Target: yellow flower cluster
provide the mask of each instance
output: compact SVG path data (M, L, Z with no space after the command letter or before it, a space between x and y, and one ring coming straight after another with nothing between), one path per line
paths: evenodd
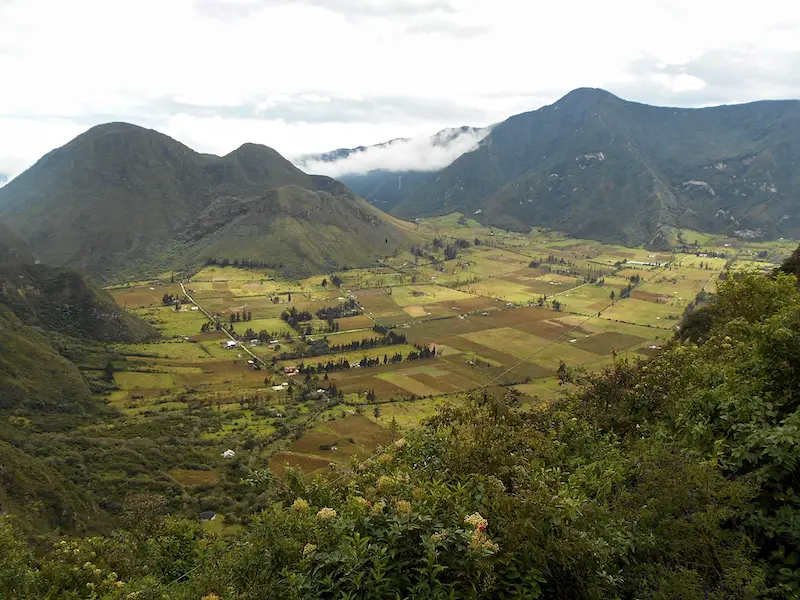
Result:
M373 513L377 515L382 514L385 508L385 503L381 502L376 502L378 503L373 504L372 509Z
M333 509L328 507L324 507L318 511L316 517L321 520L326 520L334 518L337 516L337 512Z
M487 550L492 553L499 551L499 545L492 542L480 529L475 529L470 540L470 549L475 550L473 551Z
M488 525L488 521L482 517L478 512L472 514L465 517L464 522L480 532L485 531Z
M201 600L220 600L220 598L217 594L213 593L211 593L204 596L203 596Z
M395 503L395 510L400 514L409 514L412 512L413 508L411 503L405 500L397 500Z
M385 492L391 490L395 484L395 480L389 476L383 475L378 478L377 482L377 486L378 490Z
M311 554L315 552L317 548L317 546L313 544L309 543L304 546L303 551L303 555L306 556Z
M292 510L296 512L306 512L309 508L309 504L305 499L299 498L293 502L292 506Z
M356 503L363 507L370 506L372 503L368 500L360 496L358 496L354 498L354 499Z
M392 456L388 454L383 454L378 457L378 461L380 465L385 465L389 464L392 460Z
M447 538L447 532L446 530L442 530L442 531L435 533L431 535L431 540L435 543L439 543L443 541Z
M394 446L399 449L404 447L406 445L406 441L405 438L400 438L394 442Z

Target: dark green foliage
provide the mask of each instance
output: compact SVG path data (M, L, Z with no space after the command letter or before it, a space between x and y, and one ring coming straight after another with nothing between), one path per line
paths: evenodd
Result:
M83 489L71 483L60 473L41 459L33 457L0 439L0 504L2 511L17 515L26 529L42 532L55 528L67 532L84 532L88 530L101 530L107 528L111 522L109 515L99 508L95 500Z
M25 325L0 303L0 409L26 407L31 410L47 410L71 412L85 410L89 393L87 386L76 366L57 352L46 336Z
M345 264L365 264L375 259L377 247L384 253L408 244L409 236L392 220L354 195L344 185L329 178L306 175L270 148L249 143L223 157L200 154L160 133L123 123L113 123L94 127L61 148L52 151L0 190L0 216L30 243L44 263L74 267L93 276L111 277L158 272L166 268L199 266L209 257L245 257L254 264L282 264L285 271L300 273L339 268Z
M800 279L800 247L798 247L783 263L780 268L781 272L794 275Z
M517 230L527 230L533 225L550 227L573 235L633 245L666 246L672 226L712 231L728 230L732 216L742 220L739 229L760 229L765 237L799 237L800 218L792 207L795 196L788 191L800 182L796 165L800 155L800 101L765 102L700 109L660 108L625 101L601 90L577 89L554 104L532 112L517 115L495 126L475 151L465 154L417 189L393 210L393 214L405 218L461 211L485 223ZM752 208L768 201L781 192L788 193L756 214Z
M0 304L4 304L27 324L68 335L106 341L140 342L160 336L156 329L134 315L119 307L108 293L86 277L74 271L42 265L28 265L24 266L0 268Z

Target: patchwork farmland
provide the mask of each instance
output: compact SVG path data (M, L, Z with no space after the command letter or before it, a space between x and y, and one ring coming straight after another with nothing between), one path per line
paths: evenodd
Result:
M598 369L618 358L650 355L669 341L687 308L713 293L720 275L733 268L770 269L792 250L792 242L759 243L699 236L714 245L684 248L683 253L655 252L572 239L544 229L522 234L481 227L457 215L421 222L417 228L428 242L424 247L410 248L372 266L295 280L273 271L211 265L181 279L188 293L216 319L210 321L196 305L182 301L180 285L171 279L114 286L108 290L118 302L158 327L165 339L151 344L118 345L111 403L130 418L144 420L154 412L180 414L206 408L218 416L203 434L209 457L217 457L224 451L246 452L251 465L282 473L285 463L309 472L345 466L352 456L365 456L434 413L438 405L485 386L511 388L531 409L559 393L559 369ZM189 482L210 482L211 474L176 471L176 477ZM229 333L239 341L229 345Z

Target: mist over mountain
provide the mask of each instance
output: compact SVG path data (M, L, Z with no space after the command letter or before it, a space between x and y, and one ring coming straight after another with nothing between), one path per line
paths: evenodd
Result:
M399 138L375 145L352 148L343 148L324 153L300 157L294 162L306 172L317 173L335 177L379 171L389 172L434 171L444 168L465 152L475 148L491 129L463 126L459 128L447 128L429 137L411 138Z
M485 223L522 231L536 225L547 226L573 235L628 244L665 244L673 227L688 227L717 232L734 224L743 236L800 236L800 196L794 188L800 183L800 102L794 100L761 102L697 109L658 107L625 101L601 89L577 89L553 104L531 112L516 115L493 127L475 150L467 152L422 184L391 211L402 219L464 211Z
M324 153L299 157L294 163L307 172L319 173L338 178L365 200L383 210L389 211L413 192L435 172L447 166L464 153L477 148L478 143L490 132L490 127L482 128L464 126L457 128L447 128L429 137L409 138L399 138L375 145L352 148L342 148Z
M307 175L266 145L246 144L223 157L198 153L165 135L126 123L112 123L94 127L60 148L52 151L0 190L0 217L29 242L39 258L47 264L71 266L95 276L116 277L196 265L208 257L256 260L291 272L302 273L370 262L375 255L407 244L408 234L401 224L365 203L342 184L328 177Z

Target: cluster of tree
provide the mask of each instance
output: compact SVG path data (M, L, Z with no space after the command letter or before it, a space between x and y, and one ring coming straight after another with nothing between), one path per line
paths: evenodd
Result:
M349 343L334 345L329 345L329 351L333 353L351 352L356 351L369 349L377 347L405 344L407 340L405 334L397 334L393 331L389 331L388 334L380 338L370 338L359 340L355 340Z
M560 312L567 306L556 298L552 298L552 299L548 301L548 296L544 295L544 296L539 297L536 303L539 307L543 308L547 306L551 307L555 312Z
M540 257L530 262L529 265L530 268L538 268L544 264L551 265L556 265L575 266L575 262L566 260L562 257L557 257L550 253L547 257Z
M180 299L179 299L171 294L165 293L162 298L162 304L166 306L176 305L181 303Z
M309 374L328 373L349 370L356 364L360 367L365 368L389 364L395 364L403 362L405 357L400 353L395 353L391 355L386 354L382 357L374 357L372 358L364 357L356 363L352 363L348 360L343 358L336 361L329 360L327 363L319 362L315 365L301 363L298 367L299 373ZM411 361L429 359L436 356L436 352L435 348L429 349L430 348L415 345L415 349L408 353L404 360Z
M241 312L241 313L237 311L229 316L230 323L233 323L252 320L252 311L245 310Z
M594 284L600 286L606 285L605 284L604 276L608 273L604 270L600 269L596 269L590 266L586 270L584 276L584 282Z
M447 245L444 250L444 256L445 260L454 260L457 256L457 246Z
M326 363L318 362L316 366L303 364L298 365L298 371L303 374L307 374L330 373L349 370L351 366L350 362L345 359L340 359L337 361L329 361Z
M353 299L347 299L346 301L337 305L321 308L316 312L316 316L321 320L329 321L335 319L358 315L363 312L357 302Z
M231 266L246 269L283 269L283 263L270 263L270 262L257 259L227 259L229 258L218 259L214 257L207 257L205 263L206 266L219 266L224 267Z
M348 370L352 368L356 365L363 368L379 366L382 364L394 364L403 362L403 357L401 353L396 353L391 356L387 354L382 359L378 357L370 358L364 357L356 363L352 363L346 359L340 359L336 361L329 361L326 363L319 362L315 365L308 365L302 364L298 366L298 370L302 373L313 374L329 373Z
M409 353L406 358L407 361L411 361L432 358L436 356L436 351L435 347L431 348L424 346L420 346L415 344L414 346L415 350Z
M417 246L412 246L410 249L411 254L418 258L424 258L428 260L432 263L438 262L435 256L427 250L421 247Z
M307 335L310 331L310 327L303 327L302 323L307 323L313 319L313 315L308 310L299 311L293 306L286 310L283 311L280 316L288 325L299 332L299 333Z

